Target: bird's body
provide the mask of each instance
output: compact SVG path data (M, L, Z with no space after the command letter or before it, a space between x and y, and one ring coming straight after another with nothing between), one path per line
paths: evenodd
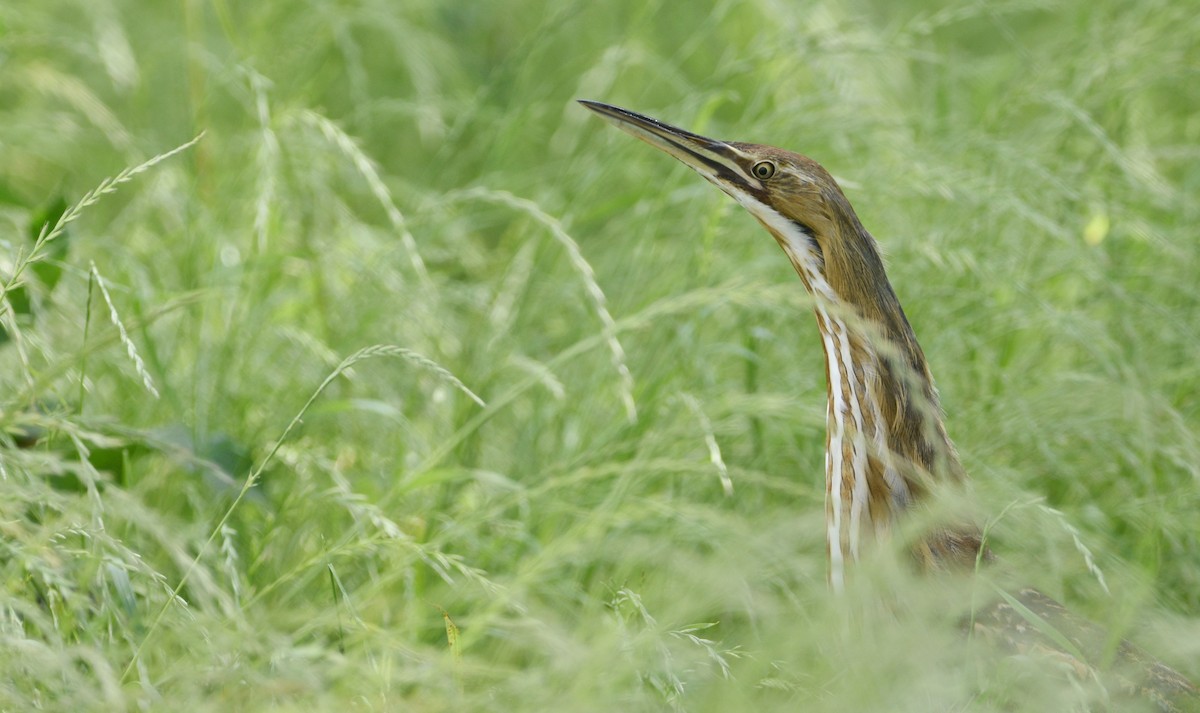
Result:
M940 406L926 359L885 272L879 250L833 177L811 158L769 146L712 140L615 106L583 100L585 106L636 137L675 157L735 199L774 236L811 294L824 351L827 375L826 530L831 585L841 590L848 565L862 556L869 542L888 536L907 512L935 488L964 481L966 476L943 424ZM1037 591L1026 589L971 617L973 627L1015 651L1058 646L1029 616L1035 617L1079 645L1094 625L1068 613L1061 605ZM1181 675L1123 642L1117 662L1135 671L1133 689L1165 711L1200 708L1200 692ZM968 568L989 557L977 527L954 522L923 534L914 550L926 570Z
M734 198L773 235L812 296L823 347L827 374L826 535L831 583L837 589L842 588L847 564L862 556L868 542L885 536L894 529L900 515L926 494L933 482L961 482L965 475L942 421L938 398L924 354L887 277L879 250L831 174L810 158L772 147L745 143L715 141L616 107L585 101L587 106L632 134L675 156ZM938 568L976 561L980 537L967 525L933 531L917 545L917 555L924 566Z

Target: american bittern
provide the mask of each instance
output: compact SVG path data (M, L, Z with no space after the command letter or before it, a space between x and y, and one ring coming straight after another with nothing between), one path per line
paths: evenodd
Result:
M736 200L760 222L783 249L811 296L825 354L827 383L826 530L830 582L836 591L843 587L847 563L858 560L871 540L885 537L912 506L939 484L964 481L965 473L941 419L941 411L926 359L887 277L875 240L863 227L842 190L826 170L810 158L770 146L713 140L612 105L582 100L582 104L630 134L675 157ZM1030 615L1063 634L1079 649L1093 648L1096 626L1072 615L1041 592L1025 589L975 618L976 623L1016 649L1054 649L1075 659L1026 620ZM1143 695L1168 711L1196 705L1197 690L1181 676L1124 642L1118 653L1123 688ZM978 528L957 523L927 533L914 549L925 570L969 568L986 557ZM1079 670L1091 670L1077 659Z

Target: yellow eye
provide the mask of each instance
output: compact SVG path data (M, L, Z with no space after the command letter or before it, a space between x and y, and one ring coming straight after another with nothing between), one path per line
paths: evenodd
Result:
M763 180L771 178L775 174L776 170L775 164L769 161L762 161L755 164L752 168L752 172L755 177Z

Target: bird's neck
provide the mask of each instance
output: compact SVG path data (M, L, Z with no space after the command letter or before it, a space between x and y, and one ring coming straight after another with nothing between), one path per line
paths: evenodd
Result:
M853 251L824 252L820 271L811 260L792 261L814 299L814 309L822 340L827 374L826 520L831 580L840 587L845 562L858 559L869 541L886 536L909 505L920 499L935 480L960 481L965 475L943 424L937 394L922 350L892 288L872 237L854 220L845 228L860 231L853 241L839 240L837 245L853 244ZM941 556L936 552L926 558L936 567ZM785 247L791 256L803 254Z
M751 210L781 245L812 297L826 360L827 384L826 519L831 581L840 588L846 561L857 559L868 541L886 535L909 505L920 499L935 481L963 481L964 472L942 422L938 397L922 350L887 277L875 241L861 225L841 191L832 191L826 198L839 208L807 224L788 218L773 210ZM937 569L952 560L972 562L980 542L972 526L930 533L916 548L922 564Z
M826 360L827 380L826 520L831 576L838 585L844 562L858 559L869 541L887 536L903 512L925 493L934 479L961 480L963 472L942 424L937 399L927 372L911 369L911 353L884 335L880 326L818 299L815 310Z
M826 263L830 292L816 295L815 311L825 350L831 430L839 412L850 414L856 411L878 415L881 421L879 429L873 425L861 435L894 461L908 488L897 488L888 500L901 509L924 492L931 480L961 480L962 470L944 426L939 400L925 356L887 278L872 239L864 233L866 247L860 259L871 266L857 270L877 273L869 283L838 280L843 272Z

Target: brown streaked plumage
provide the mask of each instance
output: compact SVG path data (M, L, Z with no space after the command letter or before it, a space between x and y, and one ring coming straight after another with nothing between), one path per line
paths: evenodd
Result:
M886 536L909 508L939 484L964 482L966 476L945 427L928 364L888 278L875 241L860 222L844 193L826 170L810 158L770 146L713 140L612 105L582 100L583 105L638 138L675 157L735 199L771 233L793 265L811 296L825 354L827 383L826 532L831 584L839 591L843 585L847 562L859 559L865 542ZM972 618L972 627L1017 651L1057 647L1028 617L1034 617L1056 629L1093 660L1104 660L1110 652L1103 636L1094 647L1096 625L1071 614L1051 598L1028 588L995 604ZM1200 708L1200 692L1179 674L1123 641L1116 653L1118 690L1139 695L1165 712ZM957 523L927 533L915 547L918 560L926 570L969 568L987 556L978 528ZM1058 647L1057 654L1073 659L1083 671L1091 665Z
M937 394L923 353L887 277L876 243L860 222L846 197L829 173L812 159L773 147L708 139L617 107L591 102L583 104L637 137L676 157L737 200L774 236L814 299L814 309L825 352L828 388L826 482L827 541L832 585L842 588L846 562L860 558L864 543L892 531L900 514L925 494L932 482L964 480L963 469L942 422ZM918 558L930 569L975 562L981 542L977 532L969 526L936 531L917 545Z

